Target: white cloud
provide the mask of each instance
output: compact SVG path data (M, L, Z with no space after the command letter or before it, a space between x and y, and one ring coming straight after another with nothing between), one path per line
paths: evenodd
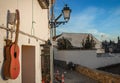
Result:
M101 24L101 27L106 30L108 29L113 31L112 32L116 31L116 30L120 29L119 25L120 27L120 7L118 7L118 8L110 10L110 12L106 15L108 15L107 18L105 18Z
M96 29L91 29L86 32L89 33L90 33L94 35L97 39L102 40L108 39L109 41L110 35L102 32L100 32Z

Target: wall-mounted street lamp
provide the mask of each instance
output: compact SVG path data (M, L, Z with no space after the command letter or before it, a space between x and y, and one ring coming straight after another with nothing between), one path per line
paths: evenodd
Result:
M62 24L64 24L68 22L70 18L71 9L66 5L68 4L66 4L61 13L57 18L54 18L54 8L53 4L50 11L51 11L51 13L50 18L51 16L50 20L49 24L50 22L50 40L51 44L50 49L50 73L51 79L51 83L53 83L53 79L54 77L53 73L54 69L54 64L53 66L54 62L54 58L53 47L53 37L56 36L56 27L57 27ZM59 20L62 15L64 17L64 21L57 21Z

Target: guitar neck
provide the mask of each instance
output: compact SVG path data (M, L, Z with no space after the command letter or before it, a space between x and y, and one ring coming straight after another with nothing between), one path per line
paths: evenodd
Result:
M16 29L15 40L15 44L19 43L18 42L19 29L20 20L19 11L20 10L16 10L16 22L17 20L16 25Z
M10 11L8 9L7 14L7 27L8 29L8 23L9 15ZM7 33L6 39L9 39L9 31L7 30L6 35Z

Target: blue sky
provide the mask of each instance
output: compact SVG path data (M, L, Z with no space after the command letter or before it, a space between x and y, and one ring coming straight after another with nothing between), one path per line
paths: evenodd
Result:
M57 29L57 34L59 34L63 32L76 33L92 33L94 36L100 40L105 40L103 39L112 40L117 40L117 36L120 36L120 0L56 0L54 12L56 17L60 14L62 9L67 2L68 6L72 9L71 17L68 23L64 25L60 25Z

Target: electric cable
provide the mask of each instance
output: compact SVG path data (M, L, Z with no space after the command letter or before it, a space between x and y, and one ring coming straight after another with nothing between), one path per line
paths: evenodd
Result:
M31 35L34 35L34 25L32 25L36 22L33 21L34 15L34 5L33 4L34 4L33 0L32 0L32 24L31 31Z

